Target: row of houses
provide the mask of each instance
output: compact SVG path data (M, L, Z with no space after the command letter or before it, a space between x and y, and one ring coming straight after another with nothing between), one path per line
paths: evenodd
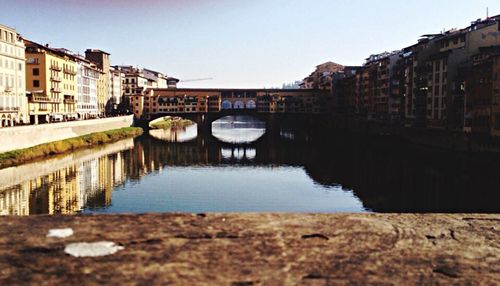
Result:
M330 105L328 101L331 97L325 90L315 89L249 89L183 88L150 88L141 93L129 96L129 100L131 108L135 117L149 119L164 115L195 113L217 113L230 110L242 110L253 111L259 113L281 113L304 114L314 114L327 113Z
M500 15L474 21L467 28L451 30L436 34L423 35L416 44L396 51L378 54L368 57L362 66L342 66L331 62L321 65L308 77L302 83L301 88L319 88L328 90L332 96L333 109L335 113L412 127L488 134L495 136L500 135Z
M130 95L140 93L147 88L160 88L175 87L179 80L151 70L128 66L110 66L110 53L97 49L86 49L84 56L62 48L56 48L34 42L24 38L14 29L0 24L0 127L89 119L112 115L129 113L130 109L126 99Z

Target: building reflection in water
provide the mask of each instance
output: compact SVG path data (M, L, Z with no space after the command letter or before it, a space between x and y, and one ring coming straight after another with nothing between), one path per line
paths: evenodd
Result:
M249 147L236 147L230 148L224 147L222 148L221 149L221 156L223 160L228 161L254 160L256 158L256 154L257 152L255 148Z
M132 189L144 196L144 201L131 203L147 205L158 199L149 193L152 181L156 182L167 204L173 204L171 195L181 189L190 194L202 194L208 188L205 184L189 190L189 184L198 181L191 178L174 182L166 174L165 169L183 179L188 175L202 176L206 173L213 174L211 189L223 189L223 181L217 179L237 173L248 179L248 172L261 176L254 181L261 181L260 189L245 189L245 196L252 193L269 195L269 200L276 200L268 190L277 189L291 179L297 179L297 174L305 174L299 183L309 180L318 188L309 188L301 194L304 198L315 197L321 199L335 192L345 192L364 209L376 212L500 212L498 205L500 198L500 177L495 174L500 168L499 156L457 153L415 146L387 137L336 134L335 140L314 140L315 134L294 133L294 141L282 134L278 128L275 135L269 132L255 143L235 145L218 141L210 136L199 136L194 140L182 144L166 142L149 136L145 136L40 162L0 170L0 213L16 215L47 214L70 214L85 210L94 211L117 210L116 206L125 199L130 200ZM279 200L285 200L290 193L283 192ZM112 191L116 191L113 203L111 207ZM278 171L284 176L278 178L274 174ZM231 186L227 186L226 193L231 194Z
M120 151L132 149L134 141L131 139L94 149L77 152L73 154L35 163L0 170L0 215L61 214L73 214L85 208L104 208L111 203L111 194L114 188L124 182L126 177L123 157L124 153Z

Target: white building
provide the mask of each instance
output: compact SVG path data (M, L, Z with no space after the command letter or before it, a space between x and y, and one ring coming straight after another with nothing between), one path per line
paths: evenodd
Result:
M20 36L14 29L0 25L0 127L13 126L19 124L29 124L28 103L26 95L25 78L26 78L25 71L25 46Z
M109 109L107 109L108 113L113 114L117 109L122 100L123 93L123 89L122 87L125 76L123 72L118 69L114 67L110 67L109 88Z
M99 113L98 107L97 84L101 72L96 66L96 65L84 59L77 62L77 101L76 112L78 115L79 119L83 119L96 118Z
M115 66L114 69L121 71L124 75L122 83L123 93L124 96L136 95L149 88L175 88L178 81L177 79L171 77L167 77L166 75L152 70L139 68L135 68L131 66Z

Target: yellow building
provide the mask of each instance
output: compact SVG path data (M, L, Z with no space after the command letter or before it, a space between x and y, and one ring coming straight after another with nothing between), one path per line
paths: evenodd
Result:
M77 65L74 57L61 50L51 48L26 40L25 39L26 51L26 88L28 95L28 100L30 120L33 124L71 120L77 118L76 109L76 103L75 99L77 91Z

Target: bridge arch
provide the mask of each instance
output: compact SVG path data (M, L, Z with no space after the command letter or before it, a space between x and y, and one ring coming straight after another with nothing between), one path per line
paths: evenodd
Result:
M256 109L256 102L253 100L248 100L246 103L245 107L247 108L245 109Z
M224 110L228 110L233 108L233 106L232 102L228 100L224 100L223 102L222 100L221 108Z
M245 103L244 105L243 101L236 101L233 106L234 109L244 109L245 107Z

